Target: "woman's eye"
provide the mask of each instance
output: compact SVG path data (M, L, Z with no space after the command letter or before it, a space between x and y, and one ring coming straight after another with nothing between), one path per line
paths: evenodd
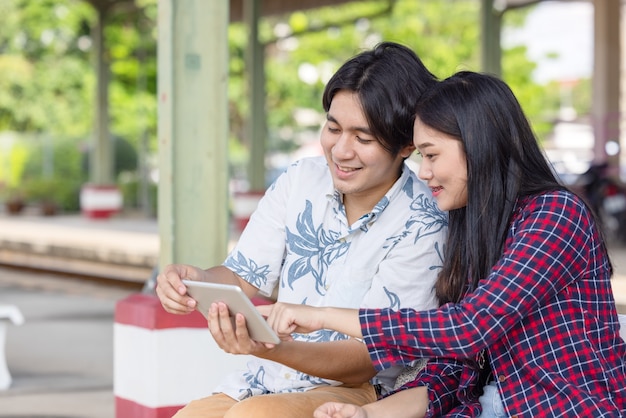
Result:
M329 132L334 133L338 133L340 130L338 128L332 127L329 126L328 129Z

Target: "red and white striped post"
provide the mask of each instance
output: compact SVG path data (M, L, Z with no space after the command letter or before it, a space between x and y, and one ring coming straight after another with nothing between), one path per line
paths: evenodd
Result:
M197 311L187 315L175 315L165 312L156 296L138 293L130 296L118 302L115 311L114 336L114 389L116 418L169 418L179 409L192 400L208 396L226 374L244 367L249 357L226 354L217 346L207 328L206 319Z
M107 219L122 209L123 205L123 198L120 189L115 185L106 185L86 184L82 186L80 193L80 207L83 214L87 217L93 219Z

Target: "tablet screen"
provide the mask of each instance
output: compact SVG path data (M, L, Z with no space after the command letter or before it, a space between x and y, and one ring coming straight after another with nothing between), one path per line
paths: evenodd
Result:
M278 344L280 341L276 334L257 310L254 305L239 286L233 285L183 280L183 284L187 287L187 294L197 301L196 309L202 313L206 319L211 303L216 302L224 302L228 307L233 321L236 313L240 313L244 315L250 336L253 340Z

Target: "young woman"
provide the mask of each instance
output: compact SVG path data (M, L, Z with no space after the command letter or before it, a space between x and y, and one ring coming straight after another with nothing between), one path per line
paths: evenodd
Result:
M314 308L283 304L263 309L273 327L286 339L293 331L306 332L316 329L334 329L364 340L376 369L422 357L431 358L416 378L388 397L364 407L328 402L316 410L315 417L363 417L478 416L555 417L574 416L613 417L626 415L626 345L619 335L618 317L610 283L612 268L605 244L592 213L582 200L559 184L542 153L517 100L505 83L491 76L462 71L438 84L420 99L414 129L414 142L423 158L418 175L428 183L440 209L449 211L449 226L444 265L435 286L441 306L437 310L421 311L412 310Z

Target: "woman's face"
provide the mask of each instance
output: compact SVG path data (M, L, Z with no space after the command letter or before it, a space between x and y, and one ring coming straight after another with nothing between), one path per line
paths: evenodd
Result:
M467 163L461 141L433 129L423 124L419 117L416 117L414 128L414 143L422 157L419 172L419 177L426 182L430 188L439 208L445 211L461 208L467 206Z

